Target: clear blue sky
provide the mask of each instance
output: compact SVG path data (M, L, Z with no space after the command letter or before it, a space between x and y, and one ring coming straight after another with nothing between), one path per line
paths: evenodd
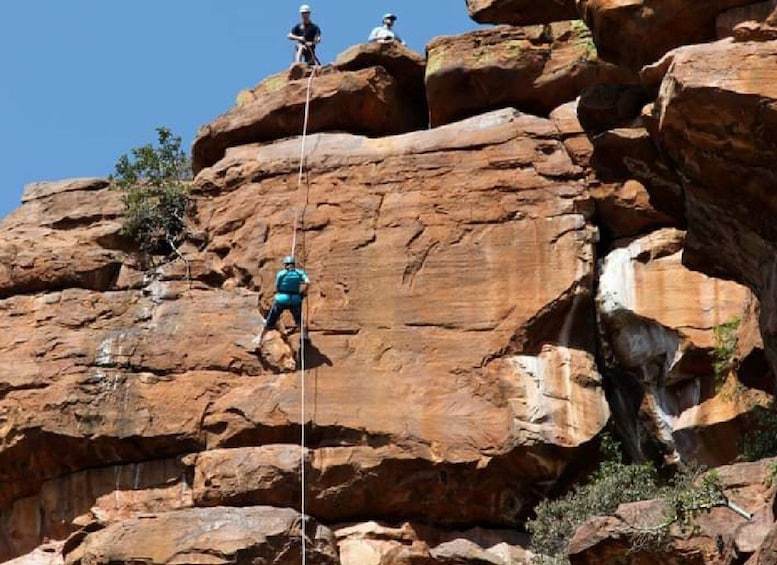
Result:
M188 148L198 127L230 108L238 91L289 65L293 49L285 36L297 20L300 1L279 0L3 0L0 11L0 218L17 206L25 183L83 176L107 176L119 155L155 139L155 127L165 125L183 138ZM323 41L318 53L325 64L350 45L364 41L385 11L399 15L395 29L412 48L422 53L427 42L436 35L461 33L478 27L467 15L465 0L312 0L313 20L322 27Z

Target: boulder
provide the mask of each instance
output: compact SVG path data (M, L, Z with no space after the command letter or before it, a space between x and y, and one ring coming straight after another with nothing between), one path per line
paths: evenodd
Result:
M578 18L575 0L466 0L468 11L471 18L479 23L522 25L541 24Z
M301 535L306 536L306 561L312 565L339 565L333 534L326 528L292 510L268 507L224 508L190 509L137 517L114 524L87 536L81 544L67 552L65 560L66 565L97 563L129 564L142 562L150 565L176 563L214 563L231 564L254 563L298 563L301 558Z
M657 67L656 72L665 71L659 98L653 111L658 125L654 137L661 150L684 177L688 231L684 261L690 267L712 275L733 278L753 288L761 301L761 330L773 370L777 366L777 320L773 290L777 264L775 260L776 224L769 219L777 213L777 204L772 196L777 174L773 165L777 159L777 149L772 141L777 135L777 74L774 63L777 52L777 41L736 43L724 40L716 43L679 49L669 55L665 64Z
M713 333L721 324L734 322L738 331L739 322L747 312L751 295L749 290L735 283L711 278L683 267L681 258L684 233L673 229L664 229L611 250L603 261L597 300L597 307L614 367L613 408L619 416L617 420L634 451L641 454L642 425L647 425L651 441L659 440L669 457L711 466L729 462L736 457L749 412L757 406L768 405L772 398L757 389L746 389L733 393L721 387L726 374L714 375L712 353L715 348L736 346L717 343Z
M777 20L774 25L763 24L752 21L748 21L737 25L733 31L733 37L736 42L748 42L753 41L757 42L772 41L777 40Z
M340 561L342 565L399 565L405 563L411 563L415 565L434 565L436 562L429 553L429 547L427 543L421 540L415 528L409 523L405 523L398 527L392 527L373 522L344 526L334 531L338 544Z
M553 23L543 26L513 27L501 26L454 36L445 36L434 39L427 47L426 91L430 110L431 125L436 126L500 107L511 106L523 111L546 115L561 104L575 99L584 87L600 82L637 83L636 75L599 60L588 29L579 21Z
M581 125L577 113L578 101L576 100L561 105L552 111L549 116L558 130L562 141L573 162L577 165L586 168L590 167L590 159L593 152L593 146L587 134Z
M355 45L338 55L334 63L334 67L342 71L356 71L378 66L384 68L396 81L403 108L407 112L412 114L412 121L424 129L428 123L428 108L426 100L424 77L426 64L425 58L402 44L397 42L374 42Z
M404 523L396 528L373 522L349 525L335 530L342 565L401 565L411 563L415 565L454 565L463 563L472 564L506 565L529 564L533 555L524 548L528 543L527 536L508 530L487 530L480 528L464 531L446 531L418 524Z
M426 63L424 57L399 42L373 42L354 45L338 55L333 65L337 69L341 71L357 71L379 66L384 68L396 81L399 90L411 98L424 95L424 78Z
M610 241L621 238L635 237L646 234L660 228L677 225L677 221L670 216L657 210L650 193L644 185L636 180L629 180L623 183L601 183L591 182L591 195L596 204L597 220L605 240Z
M667 190L668 183L663 182L661 163L650 138L645 131L644 143L640 141L626 129L627 135L620 135L616 130L593 137L597 149L580 123L578 116L578 100L564 104L551 112L550 118L558 129L567 152L575 163L589 171L586 180L592 198L596 206L596 221L603 239L609 241L618 238L641 235L660 227L682 225L677 219L657 209L658 202L665 209L683 209L679 186L673 186L677 192ZM606 171L611 162L618 171ZM644 179L645 185L633 177Z
M230 147L300 135L302 131L309 83L311 87L308 132L343 131L376 136L405 132L426 127L426 117L419 121L418 106L408 108L407 101L401 95L397 80L382 67L371 67L354 71L338 71L334 69L318 72L312 80L281 74L266 79L255 91L253 100L231 110L198 130L192 149L193 168L195 173L214 164L223 157L226 149Z
M716 19L716 34L718 39L734 36L736 27L746 22L750 22L765 23L769 17L777 8L777 0L768 0L761 2L757 2L729 9L719 14Z
M61 553L65 542L49 542L37 548L33 551L27 554L5 562L8 565L64 565L64 560Z
M707 2L693 0L577 0L577 6L580 14L593 33L595 44L602 59L636 70L661 58L665 53L679 46L708 41L715 39L715 20L717 15L727 9L752 3L752 0L718 0Z
M33 183L26 187L22 199L22 206L3 219L0 230L0 298L20 293L30 293L76 287L97 290L106 290L112 288L123 261L122 249L127 244L120 238L122 206L120 192L109 190L107 181L100 179L71 179L66 181Z
M611 129L593 137L593 149L590 164L598 180L605 182L623 182L632 180L640 183L648 194L650 204L653 209L651 214L642 219L655 225L685 227L685 206L681 180L670 165L660 154L647 129L638 125L631 127Z
M762 544L751 558L746 561L746 565L768 565L777 562L777 524L772 524L772 525L767 535Z
M644 105L650 101L652 97L646 88L640 85L606 84L597 84L584 88L581 92L577 108L578 118L585 131L591 134L598 134L615 128L631 126L640 115Z

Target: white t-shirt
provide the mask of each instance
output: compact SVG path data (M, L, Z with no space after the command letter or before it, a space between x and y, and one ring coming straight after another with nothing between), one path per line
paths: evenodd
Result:
M368 39L370 42L394 40L404 44L400 37L392 30L384 26L380 26L373 29Z

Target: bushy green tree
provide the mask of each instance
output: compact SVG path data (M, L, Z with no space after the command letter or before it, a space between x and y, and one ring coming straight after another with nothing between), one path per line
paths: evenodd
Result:
M532 535L531 544L533 553L538 554L537 562L545 564L568 563L567 556L568 546L577 528L593 516L611 514L622 503L654 498L659 491L657 473L651 464L629 465L622 463L618 444L609 436L605 436L602 441L603 462L587 483L576 488L568 494L556 500L541 502L536 509L536 518L528 522L527 527Z
M181 138L174 136L168 128L161 127L156 129L158 136L158 146L148 144L131 150L130 155L124 154L119 158L115 166L115 173L111 178L117 188L122 190L125 216L123 234L133 239L141 251L154 255L167 255L174 253L180 256L178 247L186 236L186 219L190 201L185 180L190 176L190 163L186 154L181 148Z
M678 524L684 531L695 526L695 517L701 512L718 505L727 504L719 479L715 473L702 474L702 470L690 470L679 473L666 484L661 483L653 464L626 464L622 462L619 444L606 434L602 441L603 461L587 482L557 500L544 501L537 506L535 519L528 521L527 528L532 535L531 548L536 555L535 562L544 565L555 565L568 564L568 546L576 530L591 517L612 514L620 504L662 497L666 503L666 515L661 523L652 528L633 531L635 546L660 545L665 543L672 525Z

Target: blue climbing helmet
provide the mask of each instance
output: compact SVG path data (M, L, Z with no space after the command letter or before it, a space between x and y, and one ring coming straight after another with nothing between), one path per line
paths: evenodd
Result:
M294 265L296 262L294 257L290 255L284 257L283 262L284 265Z

